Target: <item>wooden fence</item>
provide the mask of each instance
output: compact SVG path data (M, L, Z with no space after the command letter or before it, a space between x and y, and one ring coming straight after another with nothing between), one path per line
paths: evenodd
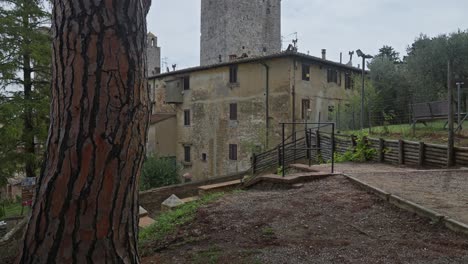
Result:
M376 154L371 161L378 162L405 165L436 167L446 167L448 162L448 147L443 145L428 144L423 142L416 142L401 140L389 140L383 139L367 138L368 144L376 150ZM331 160L331 150L332 134L324 132L313 132L310 138L312 146L318 150L311 152L311 159L315 161L327 161ZM281 166L281 145L276 148L264 153L253 156L252 163L253 172L257 173ZM306 138L301 138L294 142L291 142L285 145L285 164L287 165L302 159L308 158L307 150L294 150L294 148L307 148ZM335 153L343 154L348 151L353 151L356 145L356 137L344 135L335 135L334 144ZM468 166L468 148L455 148L455 166Z

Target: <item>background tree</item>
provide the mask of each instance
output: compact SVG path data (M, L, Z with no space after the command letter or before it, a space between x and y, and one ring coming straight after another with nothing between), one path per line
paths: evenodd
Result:
M50 60L51 54L49 30L43 26L50 22L50 15L45 9L44 2L37 0L0 0L0 119L0 161L1 165L0 170L0 184L18 172L23 172L28 177L35 177L38 172L38 165L42 154L39 150L42 142L44 143L47 135L50 80Z
M380 51L380 53L370 62L368 66L370 70L370 76L372 83L380 98L380 111L373 113L375 125L381 125L386 120L386 116L392 115L396 118L395 123L408 121L409 117L408 108L411 101L411 96L409 84L407 80L407 69L405 64L402 64L398 54L391 46L384 46Z
M427 101L441 100L446 98L447 86L447 62L449 59L453 60L453 66L454 74L460 77L468 77L468 31L459 31L446 35L442 35L432 38L422 34L408 49L408 55L406 59L408 72L408 78L416 101L422 102Z
M400 54L394 50L394 48L390 46L384 45L383 47L379 49L379 54L376 55L375 58L385 58L390 61L396 63L401 61L400 58Z
M105 1L87 0L54 0L52 13L53 57L53 66L51 126L47 143L46 157L41 172L35 200L19 258L19 263L139 263L137 247L138 223L138 178L144 158L149 118L149 96L146 79L146 15L151 1L133 0L109 0Z

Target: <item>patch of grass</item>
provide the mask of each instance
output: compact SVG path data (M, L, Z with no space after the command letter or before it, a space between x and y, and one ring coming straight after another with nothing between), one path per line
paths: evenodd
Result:
M139 243L140 247L163 240L165 238L169 235L175 233L179 227L188 223L193 220L196 214L197 209L201 206L205 204L209 203L219 198L225 194L223 193L216 193L214 194L207 195L197 201L187 203L181 206L174 210L162 213L156 218L154 224L144 229L140 230L139 239Z
M440 121L426 122L426 125L421 123L417 123L415 133L414 135L412 125L407 124L403 124L383 126L374 127L371 129L372 133L368 136L375 138L380 137L378 138L392 139L396 140L401 139L413 141L420 141L428 143L441 144L446 144L448 135L448 131L447 128L444 128L446 121L441 119ZM463 146L468 144L468 129L463 129L459 135L459 137L456 142L457 145ZM361 133L358 131L344 131L343 134L356 134Z
M218 263L222 250L216 247L211 247L211 248L205 251L201 251L196 253L193 257L193 263L196 264L214 264Z
M269 237L274 235L275 233L274 234L274 229L270 227L266 227L262 229L262 233L264 236L268 236Z
M0 204L0 212L0 220L2 220L6 218L11 217L21 216L22 208L23 210L21 203L15 203L5 202L2 204ZM28 213L29 207L24 207L23 214L24 215Z

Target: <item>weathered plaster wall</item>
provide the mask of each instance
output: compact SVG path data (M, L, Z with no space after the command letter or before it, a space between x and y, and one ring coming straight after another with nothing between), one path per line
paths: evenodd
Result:
M345 73L351 72L348 70L333 68L338 70L338 74L341 75L341 83L338 75L338 83L330 82L327 81L327 72L330 67L328 66L314 64L310 64L310 81L302 80L302 61L297 61L297 72L295 77L296 97L295 114L296 112L296 120L302 120L302 100L305 99L310 101L310 109L312 110L309 121L312 122L336 122L336 116L335 112L331 113L329 111L329 106L333 106L336 111L339 107L342 111L346 111L346 106L353 91L345 88Z
M245 53L250 57L276 53L281 51L281 0L201 0L201 65L215 64L219 62L219 57L221 54L221 61L225 62L229 61L229 55L235 55L240 56Z
M147 153L153 154L159 157L172 157L176 156L177 134L177 121L176 117L173 117L160 122L151 124L149 128L148 137Z
M155 107L158 112L175 112L177 129L176 150L177 160L183 164L184 154L184 145L191 146L191 164L185 164L185 172L191 172L195 180L200 180L213 178L240 172L250 168L250 160L252 149L256 146L265 147L266 135L266 99L265 95L266 83L266 67L258 62L238 64L238 85L229 84L229 66L206 69L178 75L171 75L152 81L156 98ZM301 120L302 99L309 99L312 110L312 121L318 121L318 113L322 112L322 122L328 113L328 106L337 104L346 100L349 93L344 87L344 69L341 85L327 82L327 66L321 66L311 63L311 81L302 81L302 62L290 57L285 57L263 61L270 68L269 91L269 117L270 125L268 150L280 144L281 134L280 122L291 122L293 118L293 91L295 91L295 116L297 121ZM165 82L190 75L190 90L184 92L182 104L172 105L164 104ZM229 121L229 103L238 103L238 121ZM229 160L229 144L238 144L238 161ZM191 113L191 126L184 127L184 112L187 108ZM286 135L292 134L292 126L287 126ZM202 160L202 153L207 153L207 161ZM301 130L299 125L295 131Z

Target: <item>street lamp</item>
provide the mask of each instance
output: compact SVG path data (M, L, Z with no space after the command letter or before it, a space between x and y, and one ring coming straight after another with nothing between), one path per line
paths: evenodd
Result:
M359 57L362 57L362 80L361 99L361 130L365 129L364 128L364 106L365 80L365 60L373 58L373 56L366 54L364 54L359 48L356 52Z

